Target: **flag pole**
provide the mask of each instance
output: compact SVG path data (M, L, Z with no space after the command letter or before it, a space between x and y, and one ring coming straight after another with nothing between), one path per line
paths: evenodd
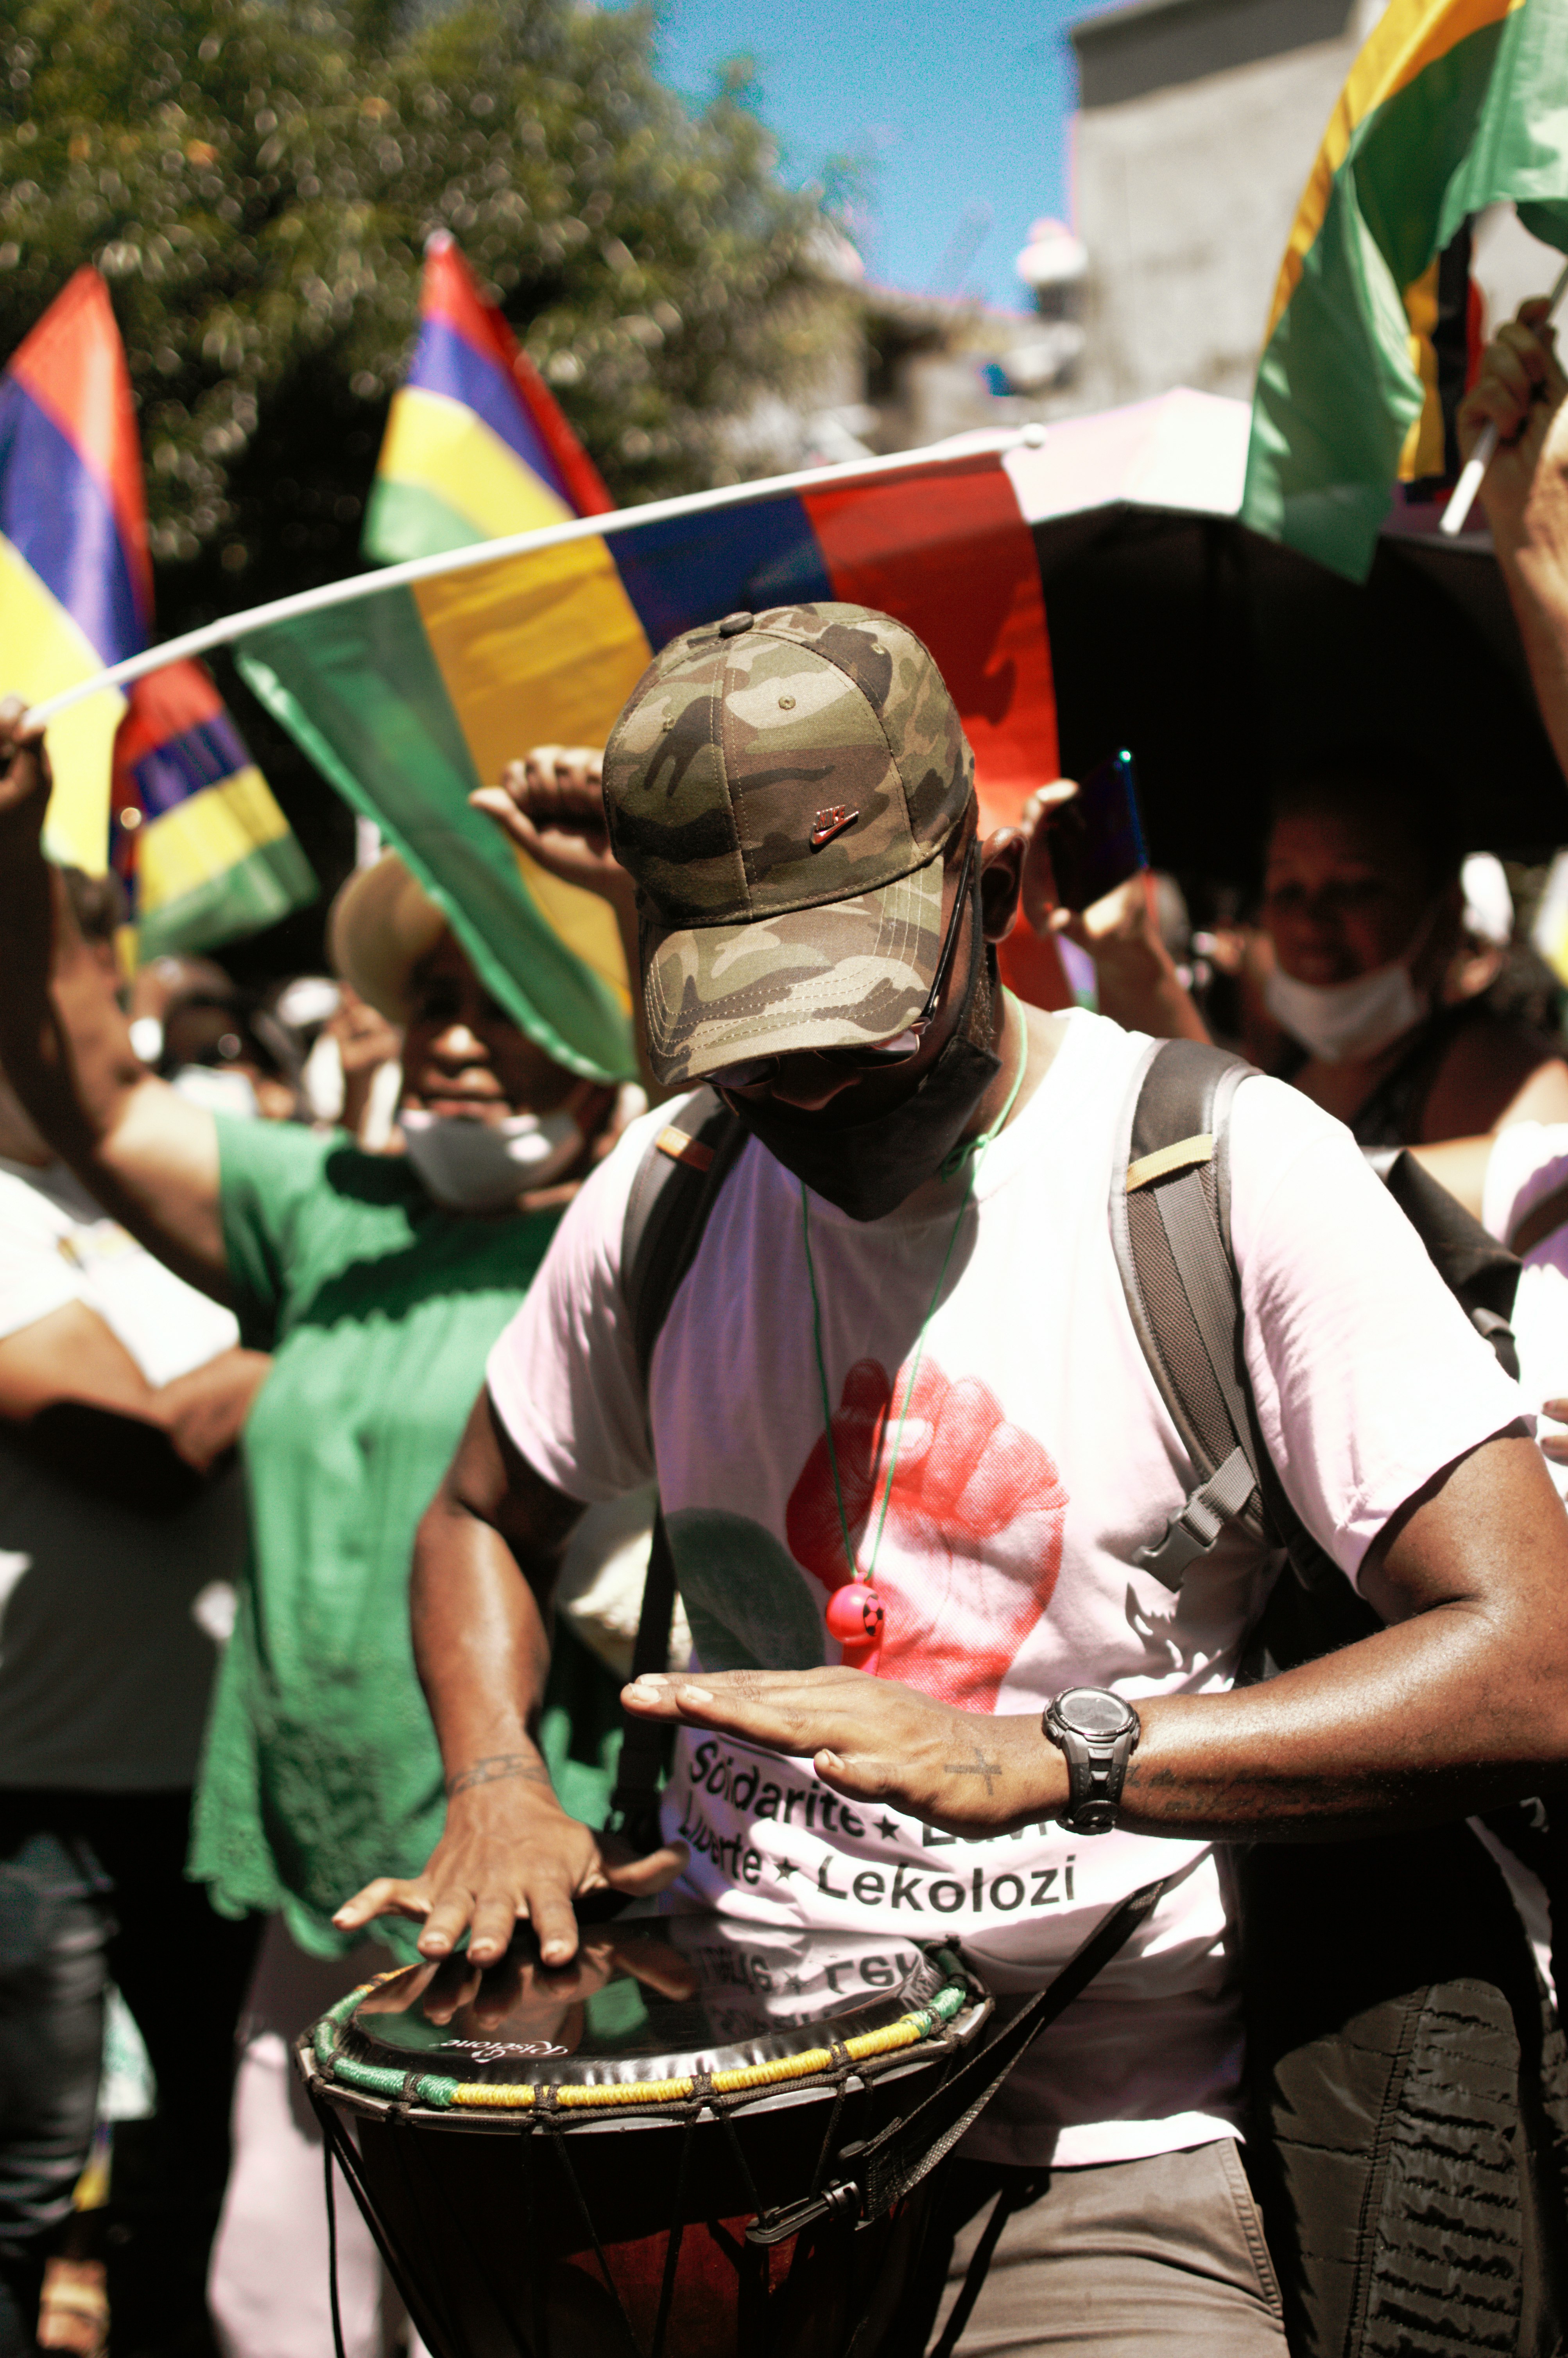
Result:
M845 465L826 466L679 496L613 513L594 514L417 558L317 587L211 622L122 661L34 706L25 718L28 725L44 725L70 707L103 690L124 687L169 665L205 654L254 632L452 573L589 539L611 536L658 523L745 503L925 467L965 456L1000 455L1044 441L1044 428L1033 425L1006 432L954 438L959 446L941 445Z
M1490 419L1484 425L1472 455L1465 464L1438 525L1439 533L1453 538L1462 531L1486 471L1498 449L1498 433L1496 422ZM1552 287L1543 325L1550 325L1568 288L1568 263L1564 264Z

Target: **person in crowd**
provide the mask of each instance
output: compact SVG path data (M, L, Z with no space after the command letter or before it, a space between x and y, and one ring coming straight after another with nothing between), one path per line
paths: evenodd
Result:
M1444 983L1465 952L1461 845L1443 796L1430 779L1383 751L1343 755L1279 787L1265 856L1261 915L1273 955L1264 1003L1293 1044L1275 1070L1346 1123L1363 1146L1420 1142L1492 1130L1516 1120L1568 1118L1568 1069L1555 1043L1515 1017L1494 1011L1485 992L1449 1000Z
M1187 914L1173 881L1144 871L1081 914L1059 907L1049 852L1052 817L1077 794L1076 783L1062 779L1038 790L1025 804L1020 823L1028 845L1021 888L1021 915L1037 933L1066 938L1093 960L1098 1011L1130 1028L1142 1029L1153 1036L1203 1040L1208 1036L1200 1012L1178 967L1170 937Z
M276 1009L281 1020L294 1021L291 1011L304 1006L311 1009L310 1020L297 1019L306 1049L300 1087L304 1115L323 1128L344 1130L369 1152L384 1151L391 1139L400 1084L401 1031L343 980L306 976L290 979L276 993Z
M1175 1869L1176 1880L1108 1978L1031 2052L969 2136L945 2199L959 2277L993 2198L1006 2222L963 2348L1281 2353L1280 2303L1235 2146L1240 2033L1217 1842L1398 1825L1525 1790L1568 1761L1568 1527L1506 1379L1344 1130L1302 1093L1260 1078L1238 1089L1230 1123L1232 1219L1248 1375L1280 1478L1311 1534L1389 1626L1306 1667L1231 1692L1260 1562L1244 1547L1177 1601L1135 1562L1184 1501L1190 1470L1129 1324L1107 1220L1119 1120L1145 1043L1099 1016L1025 1010L1000 989L995 955L1019 902L1022 836L979 840L970 748L930 655L900 623L860 608L797 605L687 634L655 659L617 724L603 763L610 847L636 879L649 1055L666 1087L712 1083L747 1134L642 1380L629 1334L620 1248L630 1186L672 1109L634 1125L569 1209L522 1309L498 1341L455 1459L420 1526L412 1592L417 1650L451 1792L443 1833L421 1874L377 1878L338 1911L346 1931L394 1911L419 1923L420 1953L493 1962L526 1916L548 1966L575 1954L574 1898L626 1874L552 1790L533 1732L549 1671L548 1597L562 1541L584 1509L655 1474L701 1669L631 1686L626 1706L680 1730L654 1869L724 1911L883 1931L957 1928L924 1900L957 1894L968 1952L1013 1990L1051 1971L1117 1898ZM1087 1687L1113 1830L1092 1841L1057 1717ZM800 1815L725 1801L705 1776L716 1745L801 1790ZM866 1669L842 1665L824 1612L847 1582L874 1588L883 1619ZM962 1837L965 1880L933 1881L929 1847ZM699 1810L708 1840L683 1868L674 1831Z
M163 1017L176 1000L196 990L222 992L232 986L230 978L216 959L187 954L163 953L148 958L137 967L123 1001L132 1024L132 1044L144 1063L156 1067L163 1049Z
M438 909L393 854L349 880L329 924L332 960L360 996L404 1030L401 1153L375 1155L300 1124L235 1120L192 1102L131 1056L124 1022L63 912L50 914L37 840L49 783L39 747L1 719L0 923L11 946L11 979L0 1014L0 1050L37 1121L84 1184L170 1267L234 1310L247 1342L271 1349L274 1369L245 1430L253 1550L208 1731L190 1868L225 1915L261 1910L273 1918L247 2010L250 2031L236 2104L236 2162L214 2261L212 2301L226 2344L242 2358L319 2358L329 2336L319 2156L292 2107L286 2042L367 1969L330 1920L345 1890L393 1857L418 1865L442 1820L442 1768L413 1665L406 1595L415 1525L451 1455L489 1349L523 1296L570 1195L618 1120L619 1091L563 1071L483 990ZM615 1685L568 1637L546 1720L558 1774L589 1815L607 1802ZM377 2348L378 2271L344 2204L347 2323L355 2353Z
M214 1111L278 1121L295 1120L300 1110L299 1081L304 1060L300 1045L285 1022L208 960L159 960L159 965L179 968L179 979L164 1002L156 1046L148 1025L137 1049L188 1100Z
M203 2282L227 2167L234 2021L255 1950L255 1922L222 1919L183 1877L200 1747L220 1639L245 1551L244 1485L232 1448L269 1363L240 1345L234 1315L166 1271L87 1195L0 1076L0 2358L32 2352L41 2268L88 2156L99 2083L105 1983L114 1980L137 2023L157 2078L157 2115L136 2133L139 2185L129 2195L117 2163L111 2296L124 2348L207 2348ZM102 2342L108 2313L102 2257L75 2267L53 2303L85 2348ZM92 902L83 954L103 992L115 981Z
M1390 748L1345 752L1305 768L1276 788L1267 839L1249 1052L1347 1125L1365 1147L1471 1136L1517 1120L1568 1119L1568 1067L1555 1041L1474 984L1492 981L1497 961L1482 967L1466 924L1461 842L1441 789ZM1082 916L1055 909L1049 864L1050 812L1072 789L1069 782L1036 795L1024 815L1030 843L1023 881L1023 912L1037 929L1065 931L1095 956L1104 1012L1157 1037L1207 1037L1202 1018L1159 937L1146 879L1135 879Z
M155 1070L159 1067L165 1051L165 1016L176 1002L193 995L222 996L232 989L231 979L214 958L166 953L151 957L137 967L126 990L118 994L129 1016L131 1045L141 1061Z

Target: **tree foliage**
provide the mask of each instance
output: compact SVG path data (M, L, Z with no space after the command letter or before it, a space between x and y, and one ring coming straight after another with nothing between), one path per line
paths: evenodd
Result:
M600 12L565 0L484 0L403 25L374 0L334 9L309 0L20 0L0 35L0 353L13 348L77 265L93 260L111 280L140 407L163 625L349 570L384 415L415 329L423 242L437 226L452 230L549 380L617 496L629 502L697 485L734 470L724 425L807 367L833 327L833 303L816 260L825 232L814 202L783 189L741 69L695 118L654 73L649 11Z

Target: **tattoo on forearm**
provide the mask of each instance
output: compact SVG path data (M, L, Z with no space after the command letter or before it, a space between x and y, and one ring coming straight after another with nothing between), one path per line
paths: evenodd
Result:
M508 1779L549 1785L550 1780L546 1768L535 1756L514 1753L481 1758L447 1780L446 1790L449 1801L475 1787Z
M951 1761L944 1764L944 1772L952 1775L973 1775L985 1779L988 1800L993 1798L995 1779L1002 1773L1001 1763L987 1758L977 1744L973 1748L973 1756L970 1760L963 1762Z

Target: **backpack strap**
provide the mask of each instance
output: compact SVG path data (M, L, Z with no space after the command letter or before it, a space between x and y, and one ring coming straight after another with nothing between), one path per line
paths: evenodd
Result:
M1191 1562L1210 1552L1228 1522L1288 1557L1300 1589L1277 1583L1240 1681L1271 1674L1286 1659L1276 1645L1307 1643L1293 1625L1303 1609L1291 1598L1310 1592L1308 1623L1321 1639L1302 1660L1379 1626L1295 1512L1263 1442L1244 1359L1239 1282L1230 1248L1229 1120L1237 1088L1256 1071L1246 1061L1203 1043L1152 1042L1134 1072L1119 1144L1110 1202L1112 1240L1132 1321L1152 1372L1200 1476L1160 1541L1139 1550L1134 1561L1175 1591Z
M1175 1591L1191 1562L1211 1551L1227 1525L1238 1522L1259 1540L1271 1537L1254 1413L1241 1349L1241 1310L1238 1279L1229 1248L1228 1116L1236 1089L1254 1070L1241 1059L1198 1042L1152 1042L1136 1068L1119 1138L1110 1200L1112 1240L1130 1316L1154 1379L1200 1476L1160 1541L1140 1549L1134 1561Z
M654 1346L676 1293L693 1263L715 1201L747 1140L743 1126L710 1088L697 1091L657 1133L634 1177L622 1232L622 1279L640 1378L647 1384ZM659 1845L658 1794L671 1739L664 1724L624 1716L617 1779L611 1801L611 1825L643 1853ZM661 1508L655 1517L632 1668L632 1678L667 1670L676 1585L673 1555Z
M748 1137L743 1126L709 1087L697 1089L654 1137L633 1180L622 1228L621 1268L639 1374L645 1387L656 1341L675 1296L694 1260L713 1205Z

